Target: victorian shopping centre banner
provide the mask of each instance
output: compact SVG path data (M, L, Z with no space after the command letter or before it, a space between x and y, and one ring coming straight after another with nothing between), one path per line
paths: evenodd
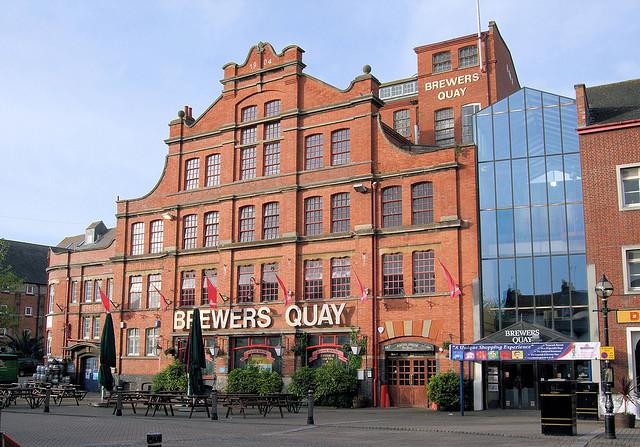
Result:
M453 344L449 347L451 360L466 361L499 361L522 360L598 360L600 356L600 342L548 342L546 343L522 343L472 344Z

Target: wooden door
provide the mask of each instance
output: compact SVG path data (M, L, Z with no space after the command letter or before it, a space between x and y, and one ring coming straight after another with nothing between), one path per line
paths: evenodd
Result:
M387 382L392 406L401 407L420 407L424 408L428 406L426 387L429 377L435 374L436 366L434 358L422 357L396 357L394 358L387 358L386 363Z

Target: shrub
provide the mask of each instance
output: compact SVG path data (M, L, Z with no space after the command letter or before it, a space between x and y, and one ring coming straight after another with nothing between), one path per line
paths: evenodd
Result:
M187 376L180 362L175 360L158 374L154 376L153 381L152 388L154 392L163 391L173 391L186 392L187 388Z
M436 403L440 409L448 411L459 410L460 404L460 379L459 375L452 371L448 371L436 375L430 378L427 387L428 397L430 401ZM471 408L473 403L473 392L472 381L465 380L464 384L465 408Z
M315 369L306 366L296 370L291 377L292 381L289 387L288 391L298 397L302 399L307 397L308 390L316 387L315 380Z
M227 392L232 393L246 393L261 394L278 393L282 390L283 384L281 376L276 372L271 372L264 370L253 364L249 364L242 368L237 368L231 371L228 376L227 387Z
M316 369L315 375L316 389L314 396L319 405L330 405L338 407L352 407L353 398L357 392L357 377L356 370L337 360L334 360Z

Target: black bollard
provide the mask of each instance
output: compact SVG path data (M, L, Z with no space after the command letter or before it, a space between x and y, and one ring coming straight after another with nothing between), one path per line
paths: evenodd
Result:
M313 390L310 389L308 392L308 411L307 424L312 425L314 425L314 415L313 413L314 409Z
M160 433L147 433L147 447L161 447L162 445L162 434Z
M50 410L50 405L51 389L52 385L49 383L46 384L45 394L44 407L44 412L49 414Z
M123 388L124 388L121 381L120 380L116 388L118 395L117 393L116 408L116 416L122 416L122 396Z
M211 393L211 398L212 402L211 409L211 420L218 420L217 405L218 407L218 399L217 390L213 389Z

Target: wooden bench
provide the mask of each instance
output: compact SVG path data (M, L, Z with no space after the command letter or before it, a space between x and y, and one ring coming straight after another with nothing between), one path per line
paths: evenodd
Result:
M150 397L150 391L122 391L122 407L130 405L134 414L137 414L136 409L136 405L140 404L147 405L149 401ZM113 414L115 414L117 410L117 405L118 391L113 391L109 396L107 400L107 407L114 403L114 409Z
M77 406L79 406L79 401L83 399L86 395L88 391L77 389L76 385L66 385L52 388L51 392L51 396L54 400L54 404L61 405L63 400L66 398L75 400Z
M145 416L149 414L149 412L153 407L153 412L151 416L154 417L158 409L162 408L167 416L171 413L171 416L175 416L174 405L179 405L190 408L189 418L191 418L196 408L204 408L208 417L210 417L210 395L196 395L188 396L183 393L154 393L149 395L149 398L146 404L147 406L147 410Z

